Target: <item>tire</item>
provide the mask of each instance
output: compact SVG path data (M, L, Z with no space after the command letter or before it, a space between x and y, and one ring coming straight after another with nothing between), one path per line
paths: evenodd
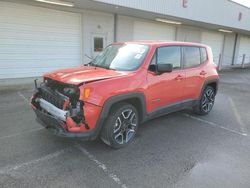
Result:
M112 108L101 132L101 139L103 142L111 147L116 149L124 147L130 143L134 138L136 134L138 128L139 120L138 112L136 108L132 105L127 103L120 103L116 105L112 107Z
M198 103L198 105L193 107L194 112L199 115L207 115L212 109L214 105L215 97L215 90L214 88L210 86L206 86L206 87L203 91Z

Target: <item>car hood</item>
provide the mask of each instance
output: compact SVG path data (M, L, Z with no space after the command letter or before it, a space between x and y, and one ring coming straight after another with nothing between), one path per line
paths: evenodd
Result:
M129 74L129 72L119 71L111 70L98 67L86 66L82 66L80 67L65 69L58 70L50 73L45 74L44 77L59 81L65 83L77 85L84 83L89 82L106 79L123 76Z

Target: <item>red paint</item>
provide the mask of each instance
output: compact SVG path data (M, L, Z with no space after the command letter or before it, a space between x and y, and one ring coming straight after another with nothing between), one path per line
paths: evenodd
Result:
M80 67L58 70L54 72L47 74L43 75L46 77L63 82L71 84L75 84L75 85L79 84L83 82L90 82L104 79L116 77L125 75L128 73L124 72L124 73L111 70L103 69L103 68L88 66L90 67L82 66Z
M92 104L90 104L86 102L84 106L84 109L86 122L88 122L89 129L86 129L84 123L80 123L78 124L70 117L67 118L65 126L69 132L86 132L93 129L94 128L96 124L102 108Z

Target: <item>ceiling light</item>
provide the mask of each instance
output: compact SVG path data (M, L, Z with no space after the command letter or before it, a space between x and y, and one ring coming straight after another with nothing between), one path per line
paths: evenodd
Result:
M34 0L36 1L46 3L58 5L65 6L73 7L75 5L71 2L69 2L58 0Z
M166 23L179 25L182 24L181 22L169 20L160 18L156 18L155 20L157 21Z
M220 29L218 31L226 33L232 33L234 32L230 30Z

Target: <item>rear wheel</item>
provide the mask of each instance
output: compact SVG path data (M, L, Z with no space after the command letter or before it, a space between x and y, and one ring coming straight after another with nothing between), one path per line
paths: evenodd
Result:
M127 145L132 141L136 134L138 126L139 119L137 110L133 105L126 103L119 103L113 107L101 132L101 138L103 142L110 146L114 148L119 148L123 147Z
M202 95L197 106L193 107L194 112L200 115L205 115L209 113L212 109L214 105L215 97L215 91L213 87L209 86L208 86L203 90Z

